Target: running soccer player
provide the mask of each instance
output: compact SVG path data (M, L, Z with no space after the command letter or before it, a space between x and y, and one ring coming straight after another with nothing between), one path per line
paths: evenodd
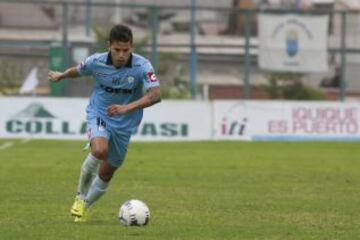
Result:
M65 78L73 78L88 75L93 77L95 84L86 110L87 116L88 137L90 142L91 150L82 165L75 200L70 211L75 218L75 222L83 222L87 220L89 207L106 192L113 174L121 165L125 158L131 134L135 132L143 117L143 109L161 101L159 82L149 61L140 55L133 53L133 37L131 29L124 25L119 24L112 28L109 35L109 51L92 55L76 67L72 67L63 72L49 71L48 76L50 81L57 82Z

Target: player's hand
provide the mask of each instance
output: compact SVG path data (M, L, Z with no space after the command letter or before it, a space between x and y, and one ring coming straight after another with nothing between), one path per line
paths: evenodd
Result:
M127 113L129 110L127 106L128 105L112 105L107 108L107 114L111 117L117 115L119 115Z
M48 76L48 80L53 82L57 82L61 80L62 78L62 73L60 72L53 71L49 71Z

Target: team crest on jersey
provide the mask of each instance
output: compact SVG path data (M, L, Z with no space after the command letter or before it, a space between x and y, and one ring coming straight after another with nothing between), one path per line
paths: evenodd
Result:
M157 82L157 78L154 72L148 72L147 75L149 81L152 82Z
M135 78L132 76L128 76L127 79L128 83L130 83L130 84L134 82Z

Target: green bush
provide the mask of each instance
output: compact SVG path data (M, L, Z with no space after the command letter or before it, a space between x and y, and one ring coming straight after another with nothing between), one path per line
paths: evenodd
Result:
M268 76L268 84L263 86L264 91L266 92L269 98L274 99L302 100L325 100L326 96L323 92L310 86L303 84L301 80L302 75L298 74L288 73L273 73Z

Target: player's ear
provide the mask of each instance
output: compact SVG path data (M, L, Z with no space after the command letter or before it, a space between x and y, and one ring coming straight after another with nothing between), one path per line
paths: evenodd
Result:
M110 52L110 45L111 45L110 41L107 41L108 52L109 50Z

